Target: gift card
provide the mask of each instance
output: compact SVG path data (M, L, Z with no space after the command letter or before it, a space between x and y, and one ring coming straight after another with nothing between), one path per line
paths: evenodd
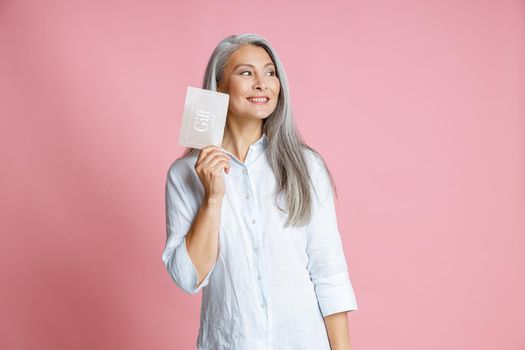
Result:
M222 142L226 120L229 100L229 95L224 93L188 86L186 96L183 117L179 135L179 145L182 146L201 149L206 146L211 145L222 147Z

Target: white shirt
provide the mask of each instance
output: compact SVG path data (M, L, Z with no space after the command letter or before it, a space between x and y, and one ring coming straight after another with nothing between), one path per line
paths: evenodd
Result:
M198 156L181 158L174 161L168 171L166 185L166 205L167 239L162 259L170 276L183 291L194 295L203 289L200 318L200 327L196 345L199 350L318 350L331 349L323 317L337 312L357 310L357 304L348 271L337 223L333 196L328 176L319 159L309 150L304 151L309 162L314 185L319 195L318 199L312 191L314 203L312 221L303 227L283 227L287 216L275 206L274 195L276 180L266 157L267 138L265 133L261 138L250 146L244 164L229 152L231 169L229 174L223 173L225 189L222 206L218 257L211 270L199 286L197 272L187 252L185 237L199 209L204 193L204 188L194 168ZM283 195L279 207L285 208Z

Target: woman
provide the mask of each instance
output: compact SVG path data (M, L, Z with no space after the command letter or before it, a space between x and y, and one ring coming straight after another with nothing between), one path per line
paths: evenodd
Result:
M196 346L200 350L247 349L298 350L350 349L347 318L347 312L357 308L337 225L332 188L332 178L321 156L301 140L292 117L287 81L283 67L275 51L264 37L253 34L227 36L214 50L206 70L203 88L226 93L230 96L222 147L210 145L202 149L189 149L169 167L166 184L167 239L163 260L173 281L187 293L194 294L203 289L200 327Z

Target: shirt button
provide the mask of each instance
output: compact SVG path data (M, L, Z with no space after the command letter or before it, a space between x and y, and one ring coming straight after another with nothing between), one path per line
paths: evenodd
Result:
M254 219L252 219L252 224L255 224L256 222L256 220Z
M258 280L261 280L261 275L259 273L258 278Z
M245 169L243 169L243 174L247 174L247 170Z
M260 306L262 308L264 308L266 306L265 303L261 303Z
M253 252L257 253L258 252L258 248L253 248Z
M246 193L246 196L245 196L247 200L250 196L250 194L248 193Z

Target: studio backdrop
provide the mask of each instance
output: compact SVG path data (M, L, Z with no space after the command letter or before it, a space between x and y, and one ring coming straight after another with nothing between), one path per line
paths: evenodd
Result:
M0 2L0 157L1 163L0 238L0 348L5 350L110 349L195 349L201 294L187 295L172 282L161 259L166 237L164 190L168 166L184 152L177 142L187 86L200 87L207 62L215 45L227 35L251 32L263 35L274 44L287 71L294 117L303 138L324 156L337 185L337 220L359 309L348 316L353 350L525 349L525 3L517 0L347 1L128 1L4 0Z

